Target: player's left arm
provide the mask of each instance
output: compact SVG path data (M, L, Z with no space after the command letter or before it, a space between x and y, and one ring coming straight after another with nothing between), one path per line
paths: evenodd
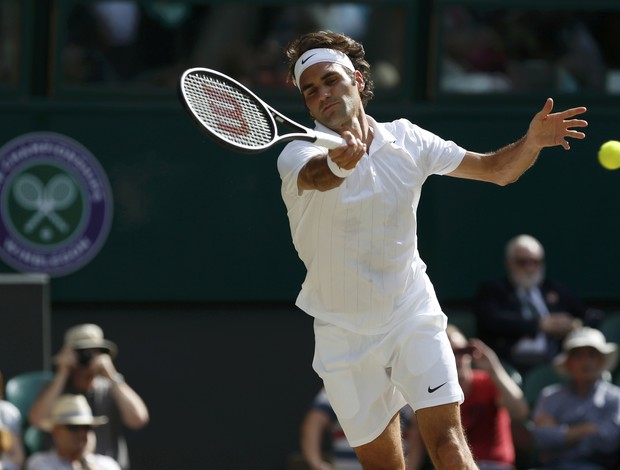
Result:
M530 123L528 131L521 139L494 152L484 154L468 151L458 167L448 175L461 178L490 182L503 186L514 182L535 163L541 150L546 147L561 146L566 150L570 149L568 138L583 139L586 134L573 128L585 128L588 124L585 120L573 118L587 111L585 107L578 107L555 113L551 113L554 104L553 99L548 98L542 110L536 114Z

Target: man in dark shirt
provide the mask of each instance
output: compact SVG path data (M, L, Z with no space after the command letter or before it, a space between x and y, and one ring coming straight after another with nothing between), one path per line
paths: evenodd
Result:
M474 306L477 319L477 330L480 337L485 343L492 347L501 359L510 363L522 372L540 363L547 363L558 354L562 340L567 334L583 325L596 326L600 322L602 315L599 311L587 308L582 302L565 287L545 277L545 254L542 244L531 235L519 235L508 242L506 249L506 262L507 276L501 279L482 283L477 293Z

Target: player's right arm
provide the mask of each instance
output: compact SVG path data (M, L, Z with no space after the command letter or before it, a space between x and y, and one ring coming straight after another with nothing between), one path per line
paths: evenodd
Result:
M327 161L327 155L319 155L309 160L300 171L298 175L297 183L299 191L310 190L328 191L341 185L344 179L337 176L329 169Z
M348 145L329 150L328 154L317 155L309 160L300 171L297 179L297 183L299 191L310 190L327 191L335 188L341 185L344 179L334 174L329 167L327 158L331 158L332 162L342 169L347 170L354 169L366 151L366 145L356 138L349 132L344 132L342 136L346 141Z

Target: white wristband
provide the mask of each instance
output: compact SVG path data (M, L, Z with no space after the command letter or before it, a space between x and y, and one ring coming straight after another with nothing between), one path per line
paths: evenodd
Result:
M331 156L327 155L327 163L329 168L333 174L341 178L345 178L351 174L354 170L355 169L343 169L338 166L330 157Z

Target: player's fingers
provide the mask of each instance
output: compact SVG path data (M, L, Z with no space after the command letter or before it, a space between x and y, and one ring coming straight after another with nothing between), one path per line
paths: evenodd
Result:
M346 142L348 147L355 146L357 140L355 136L350 132L349 131L345 131L344 133L343 131L342 137Z
M345 167L349 169L349 166L353 167L357 166L357 164L361 159L365 153L366 149L365 144L360 144L355 147L350 147L343 159L345 162Z
M564 123L567 128L574 127L586 127L588 126L588 122L584 120L574 119L572 120L564 121Z
M552 98L548 98L540 112L538 114L543 118L550 114L553 108L554 103Z
M576 115L585 113L588 109L585 107L575 107L577 108L572 108L556 113L556 115L564 119L572 117Z
M585 133L577 131L569 130L566 133L568 137L579 139L583 139L586 137Z

